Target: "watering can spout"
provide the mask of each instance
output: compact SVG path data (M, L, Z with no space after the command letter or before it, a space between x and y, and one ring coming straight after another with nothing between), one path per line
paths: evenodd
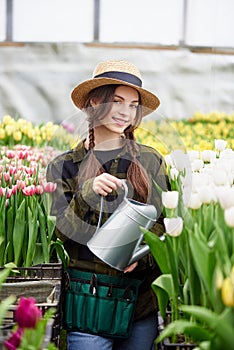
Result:
M128 265L130 265L137 261L146 255L150 252L150 249L148 245L145 245L140 248L140 246L136 251L132 256L132 257L128 263Z

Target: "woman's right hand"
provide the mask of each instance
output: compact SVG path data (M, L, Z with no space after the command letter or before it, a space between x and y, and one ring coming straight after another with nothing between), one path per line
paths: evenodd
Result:
M122 187L122 180L121 180L114 176L108 173L103 173L95 177L95 178L93 182L93 191L97 194L104 196L106 196L118 187Z

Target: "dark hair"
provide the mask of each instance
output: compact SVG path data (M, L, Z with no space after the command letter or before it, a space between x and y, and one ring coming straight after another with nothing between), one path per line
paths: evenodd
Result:
M102 119L108 114L112 107L110 102L113 102L114 98L114 92L119 85L112 84L110 85L106 85L93 89L88 95L84 107L86 111L89 128L88 129L89 145L90 155L88 159L84 170L79 176L82 180L82 182L89 178L99 175L104 172L102 165L100 164L93 151L95 146L94 127L94 122ZM128 179L139 196L139 200L146 203L150 190L150 182L146 171L138 160L137 155L139 151L138 147L135 141L134 131L140 124L142 117L140 102L136 114L136 122L126 128L124 132L129 153L131 156L132 160L127 172L127 179ZM98 105L93 108L90 102L92 99L98 101Z

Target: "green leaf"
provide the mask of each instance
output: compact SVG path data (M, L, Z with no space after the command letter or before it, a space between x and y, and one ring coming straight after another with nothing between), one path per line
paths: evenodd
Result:
M47 218L46 218L44 213L42 209L40 204L38 204L38 212L39 226L39 235L41 243L42 243L43 259L45 263L49 263L49 244L47 234L47 229L46 222Z
M161 240L158 236L150 231L143 228L141 228L142 232L143 232L145 241L149 245L150 249L150 250L162 273L170 273L170 267L167 259L167 255L166 251L167 247L166 246L166 242Z
M8 244L7 257L7 261L13 261L14 257L13 246L13 233L14 223L13 212L13 208L12 206L8 208L7 215L7 240Z
M197 320L204 322L209 329L215 332L215 337L222 339L223 345L223 349L232 349L234 342L234 334L233 330L234 324L234 319L233 310L230 308L225 309L223 313L219 315L216 313L204 307L198 306L186 306L181 306L181 310L191 315L195 316Z
M215 268L215 256L214 249L210 248L206 242L200 238L199 232L197 230L199 226L195 225L195 232L189 235L189 241L194 264L198 275L202 281L204 285L209 296L213 295L213 276Z
M51 253L53 252L53 249L55 249L57 255L61 261L64 269L65 268L66 268L68 264L69 260L69 256L64 248L63 243L58 238L56 241L52 243L51 248L50 254Z
M0 266L3 266L4 265L4 261L5 245L5 239L2 237L0 237Z
M25 222L26 224L25 217L25 199L23 199L17 211L15 221L13 233L13 239L14 257L14 261L17 267L22 257L22 247L24 242L25 232Z
M51 242L55 228L56 224L56 218L57 217L53 216L48 215L47 217L47 221L48 237L48 242Z
M0 219L0 236L5 237L5 233L6 225L5 221L6 219L6 195L4 196L0 196L0 214L1 212ZM2 185L3 187L3 184Z
M0 325L1 325L4 319L6 314L9 309L10 305L14 304L16 297L15 297L11 295L11 296L8 297L1 301L0 306Z
M171 275L169 274L164 274L160 276L151 284L153 290L157 296L159 308L162 317L164 318L166 313L166 309L168 304L169 299L173 298L174 293L173 288L173 280Z
M185 320L177 320L167 325L156 340L157 343L161 342L161 341L174 335L184 334L184 335L192 338L194 342L198 341L209 340L212 336L209 331L205 329L200 325L197 324L197 323Z
M32 266L33 262L34 252L35 254L35 249L37 238L38 233L37 214L37 208L35 208L35 212L32 214L30 207L28 207L27 210L28 233L28 244L26 257L25 266L28 267Z

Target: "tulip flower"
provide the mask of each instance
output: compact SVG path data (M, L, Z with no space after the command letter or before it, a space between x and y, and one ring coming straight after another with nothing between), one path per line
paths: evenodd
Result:
M201 159L196 159L191 163L192 171L200 171L204 166L204 161Z
M225 209L224 214L225 221L228 226L234 228L234 206L231 207L227 209Z
M9 339L4 341L4 346L9 350L16 350L18 349L20 345L21 339L23 333L23 329L19 327L18 327L16 331L12 333Z
M22 189L22 193L27 196L31 196L35 194L35 185L29 185L31 186L27 186Z
M216 201L216 197L213 188L210 187L212 186L204 186L200 188L198 194L201 202L205 204L208 204L212 202L212 201Z
M173 209L177 208L178 204L179 192L177 191L170 191L164 192L163 190L162 195L162 202L165 208L172 209Z
M213 172L213 181L216 186L224 186L229 184L229 178L227 174L224 170L219 169L215 169Z
M233 206L234 208L234 187L224 186L219 186L215 188L215 193L217 197L218 201L223 209L227 209Z
M181 217L176 217L172 218L164 218L164 223L166 231L167 234L173 237L177 237L178 236L182 233L183 227L183 221Z
M0 196L5 196L6 192L6 188L2 187L0 187Z
M27 298L21 297L20 302L16 310L15 315L15 319L18 324L20 328L35 328L38 321L42 316L41 310L37 307L35 303L35 299L31 297Z
M171 168L170 171L170 177L172 180L176 180L178 178L179 172L176 168Z
M171 153L171 157L177 170L182 172L186 171L186 173L189 173L191 171L191 167L189 158L187 154L186 154L181 150L176 150Z
M202 204L201 199L200 201L200 197L198 193L192 193L187 203L186 204L186 205L188 208L196 210L200 208Z
M215 139L215 149L218 151L222 151L226 148L227 142L227 141L220 139Z
M211 150L205 150L201 152L201 159L205 162L210 162L215 159L216 159L216 152Z
M224 279L221 292L222 294L222 298L223 302L226 306L233 307L234 307L234 285L232 279L229 277L228 277Z
M50 192L48 193L53 192L56 190L57 184L55 183L49 182L45 182L47 183L43 183L43 188L45 192Z

